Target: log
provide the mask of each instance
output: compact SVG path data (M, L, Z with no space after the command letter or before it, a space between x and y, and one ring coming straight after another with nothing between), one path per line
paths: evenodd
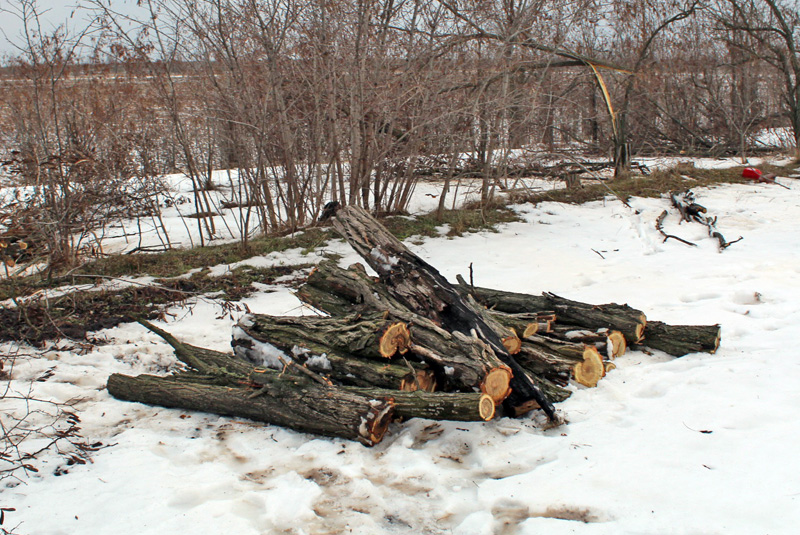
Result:
M445 278L432 266L410 251L362 208L349 206L339 210L333 218L333 227L362 257L376 272L391 296L418 315L426 317L447 330L477 337L511 370L511 390L508 401L509 406L520 405L535 400L551 420L557 420L555 408L524 370L514 359L503 344L503 335L492 329L480 308L469 304Z
M364 387L377 387L389 389L401 389L408 380L413 368L409 369L409 365L400 365L387 362L384 358L380 361L356 356L307 339L284 337L268 338L257 330L235 327L232 345L236 356L252 364L279 369L285 368L287 362L295 362L329 379L337 384ZM263 326L274 317L264 316L259 320ZM251 319L244 322L252 325Z
M546 334L550 337L569 342L576 343L590 344L596 347L606 359L611 360L623 355L627 349L627 343L623 334L619 331L608 331L604 329L597 332L593 331L576 329L572 326L558 326L550 332Z
M508 397L513 373L481 340L457 332L448 332L427 319L414 314L392 311L387 313L390 318L408 321L411 340L409 352L431 367L436 373L438 383L445 390L471 390L476 387L499 403Z
M290 428L298 431L355 440L369 446L379 443L386 432L393 415L393 402L332 387L325 387L302 380L291 380L274 372L274 377L263 385L254 397L252 389L199 384L182 380L178 377L162 377L143 375L136 377L114 374L109 377L107 387L110 394L119 399L187 410L194 410L228 416L240 417Z
M575 366L584 361L584 356L585 346L581 345L580 350L572 354L561 354L546 347L536 345L524 342L520 354L516 357L521 365L530 372L538 376L555 379L559 376L567 378L572 377L572 372Z
M719 325L671 325L657 321L651 321L647 326L641 345L653 349L659 350L676 357L680 357L689 354L699 352L715 353L719 346L721 339L721 329Z
M390 295L387 288L368 275L365 268L361 264L355 263L345 270L333 262L323 262L314 268L307 278L305 284L298 289L296 295L299 299L332 316L340 316L358 312L409 311L402 303Z
M611 345L608 354L610 361L625 354L627 350L627 343L623 334L619 331L614 330L608 333L608 339Z
M310 369L324 375L339 384L358 386L371 386L397 390L409 379L410 371L407 366L398 366L345 356L314 346L316 353L311 349L301 350L292 358L283 353L284 362L278 362L277 368L285 368L286 364L298 362ZM255 345L262 343L252 338L250 344L243 338L234 341L234 351L237 358L230 354L193 346L179 341L170 334L144 320L138 320L142 325L160 336L172 346L178 359L203 375L209 376L206 382L223 385L237 382L251 373L254 364L261 365L260 355L266 352L281 353L281 349L273 347L269 350Z
M238 322L237 327L253 338L284 350L290 350L295 346L303 347L307 344L330 349L338 353L383 360L406 352L410 343L410 337L407 325L403 322L387 320L385 316L377 313L365 315L358 314L339 317L299 316L272 316L260 314L250 314L245 316Z
M458 332L449 332L427 318L409 311L403 304L389 294L387 289L368 275L363 267L356 264L345 270L332 263L324 263L313 269L305 284L295 293L301 300L322 311L334 315L354 309L364 315L383 312L388 321L405 322L408 326L411 337L409 352L430 366L436 374L440 389L448 390L471 390L476 387L489 395L499 403L509 395L512 372L485 343L478 339Z
M491 397L483 393L459 393L427 392L423 390L409 391L400 391L371 387L358 387L344 386L343 390L360 394L368 397L392 402L394 407L394 416L399 419L424 418L442 420L473 421L488 421L495 416L495 404ZM276 372L265 368L255 368L248 378L251 385L256 388L260 388L274 379Z
M402 324L404 328L403 343L410 359L415 357L431 367L436 374L436 382L445 390L472 390L477 387L500 403L508 394L511 371L498 359L493 357L479 341L458 333L448 333L428 320L412 314L393 311L382 314L371 313L355 316L323 318L319 317L275 317L257 314L246 316L239 324L242 333L235 333L234 344L236 352L255 361L250 352L257 355L265 352L262 345L289 352L310 366L315 362L329 362L331 378L343 384L401 389L410 379L408 366L386 365L387 377L379 378L380 368L373 363L359 361L349 356L377 357L381 354L377 347L379 343L377 333L385 332L384 326Z
M554 312L538 312L508 313L495 310L487 310L488 314L494 321L505 326L510 329L521 339L534 334L540 334L552 332L553 324L556 320L556 316Z
M644 313L627 305L611 304L594 305L570 300L547 292L541 296L470 286L459 276L458 291L465 295L469 294L485 307L507 313L522 313L543 310L554 310L557 317L557 323L578 326L582 328L595 330L603 328L617 330L623 333L627 342L633 344L641 341L646 324L646 318Z
M136 321L155 334L159 336L173 348L176 358L191 368L202 374L238 378L243 375L247 375L252 368L249 363L233 358L231 354L194 346L180 341L171 334L142 318Z

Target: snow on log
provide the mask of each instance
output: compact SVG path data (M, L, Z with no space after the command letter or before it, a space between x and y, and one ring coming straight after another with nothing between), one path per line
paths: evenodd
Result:
M432 266L409 250L383 226L363 209L355 206L348 206L337 211L333 219L333 227L362 257L376 272L391 296L416 314L428 318L446 330L476 337L487 345L487 353L491 350L511 371L511 391L506 401L509 406L522 405L534 399L551 420L557 420L554 407L528 374L514 359L502 342L508 331L499 332L490 325L491 321L480 308L469 302Z

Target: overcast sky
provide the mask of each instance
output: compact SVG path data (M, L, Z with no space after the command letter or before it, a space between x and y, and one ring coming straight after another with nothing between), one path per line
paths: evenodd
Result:
M50 32L60 25L64 25L73 30L81 30L87 26L90 16L86 9L79 6L88 4L85 0L36 0L35 3L40 16L43 32ZM15 49L12 43L20 43L23 25L21 19L21 0L0 0L0 54L15 54ZM103 0L104 5L110 5L112 10L129 15L143 14L143 9L136 6L136 0Z

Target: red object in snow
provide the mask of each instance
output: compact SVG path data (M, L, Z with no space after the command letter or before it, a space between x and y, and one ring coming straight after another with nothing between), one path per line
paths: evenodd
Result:
M747 167L743 169L742 177L750 179L754 179L756 180L760 179L762 175L762 171L756 168Z

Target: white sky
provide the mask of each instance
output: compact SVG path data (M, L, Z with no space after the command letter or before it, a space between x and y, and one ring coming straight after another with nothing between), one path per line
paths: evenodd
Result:
M34 0L39 16L43 32L49 32L61 25L65 25L72 30L79 31L87 26L90 16L85 7L88 3L84 0ZM14 54L16 50L13 43L21 43L23 28L21 17L21 0L0 0L0 55ZM114 11L128 15L134 15L143 13L143 9L136 6L136 0L103 0L104 4L110 7Z

